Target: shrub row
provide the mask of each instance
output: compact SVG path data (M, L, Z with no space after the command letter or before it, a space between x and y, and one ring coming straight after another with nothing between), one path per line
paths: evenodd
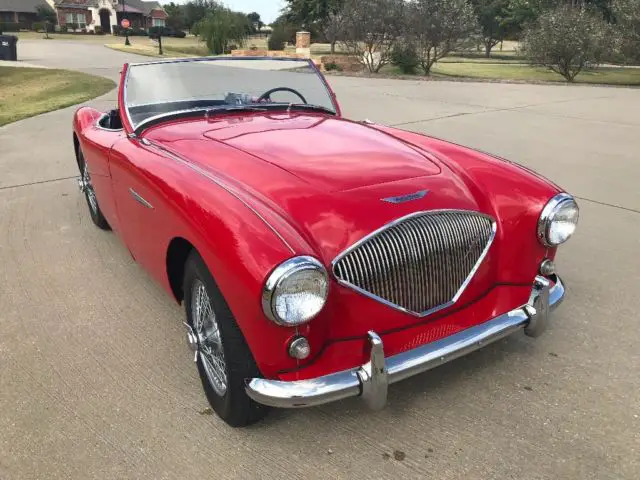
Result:
M170 27L151 27L148 32L149 36L153 37L157 37L161 35L161 36L165 37L186 38L186 33L181 30L177 30Z
M0 22L0 32L18 32L22 29L25 29L26 27L24 24L12 22Z

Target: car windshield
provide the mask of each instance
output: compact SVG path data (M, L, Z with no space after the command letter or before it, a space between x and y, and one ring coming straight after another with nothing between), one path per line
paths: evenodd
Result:
M130 65L124 84L124 98L126 114L134 129L164 117L193 112L215 113L219 111L283 108L303 108L336 113L336 108L324 79L310 60L286 58L262 58L223 57L215 58L183 60Z

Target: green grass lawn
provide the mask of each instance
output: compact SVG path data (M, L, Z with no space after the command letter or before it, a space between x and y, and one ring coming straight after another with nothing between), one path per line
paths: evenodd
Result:
M563 77L545 68L521 64L505 63L459 62L454 63L444 62L438 62L432 69L432 74L439 77L470 78L489 80L497 80L531 82L552 82L567 83ZM585 70L576 77L574 83L624 85L640 85L640 68L605 67ZM402 75L398 68L393 66L386 66L381 70L381 74ZM415 78L422 77L420 69Z
M115 87L114 82L105 78L82 73L63 70L10 67L0 67L0 126L26 118L83 102L108 92Z
M542 67L534 67L527 65L499 64L459 63L439 63L434 66L432 70L434 74L446 76L488 79L531 81L566 82L562 76ZM580 83L626 85L640 85L640 68L615 68L603 67L583 71L576 77L575 82Z
M163 57L169 58L174 57L191 57L206 56L210 55L205 44L195 45L184 45L166 44L163 38ZM112 49L124 52L154 57L161 57L157 42L150 41L132 42L132 46L126 46L122 43L111 43L104 45Z

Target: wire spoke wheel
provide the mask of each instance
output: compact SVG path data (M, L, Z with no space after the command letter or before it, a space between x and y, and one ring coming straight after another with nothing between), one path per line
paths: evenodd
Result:
M86 163L85 164L83 169L82 182L82 186L88 202L91 209L95 215L98 211L98 206L96 197L90 177Z
M195 279L192 290L192 299L191 303L193 324L193 329L198 341L198 355L201 361L210 384L218 395L223 396L227 392L228 378L220 331L205 285L199 279Z

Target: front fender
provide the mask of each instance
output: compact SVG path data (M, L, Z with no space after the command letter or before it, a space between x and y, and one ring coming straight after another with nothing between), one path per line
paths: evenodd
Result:
M278 326L263 314L261 303L262 289L266 278L277 265L297 254L259 212L220 179L200 170L187 160L148 141L125 141L115 145L116 154L133 160L143 188L142 194L154 207L153 211L143 210L148 222L147 237L154 240L145 245L145 256L151 259L145 267L160 281L167 291L172 292L166 265L166 254L173 238L181 238L193 245L205 262L230 308L262 373L267 377L274 377L279 370L293 368L298 364L287 354L287 344L296 333L295 329ZM308 327L300 327L301 334ZM131 209L138 207L132 203Z
M98 119L102 116L102 113L95 109L90 107L85 106L78 109L75 113L73 119L73 128L76 134L80 135L87 127L92 125L96 123Z
M474 194L490 204L498 222L499 266L499 281L519 283L530 281L538 272L538 265L545 257L553 259L557 249L542 247L536 236L537 222L542 211L547 202L562 189L540 175L515 163L476 150L439 139L397 129L375 125L371 127L384 132L421 149L435 157L462 179Z

